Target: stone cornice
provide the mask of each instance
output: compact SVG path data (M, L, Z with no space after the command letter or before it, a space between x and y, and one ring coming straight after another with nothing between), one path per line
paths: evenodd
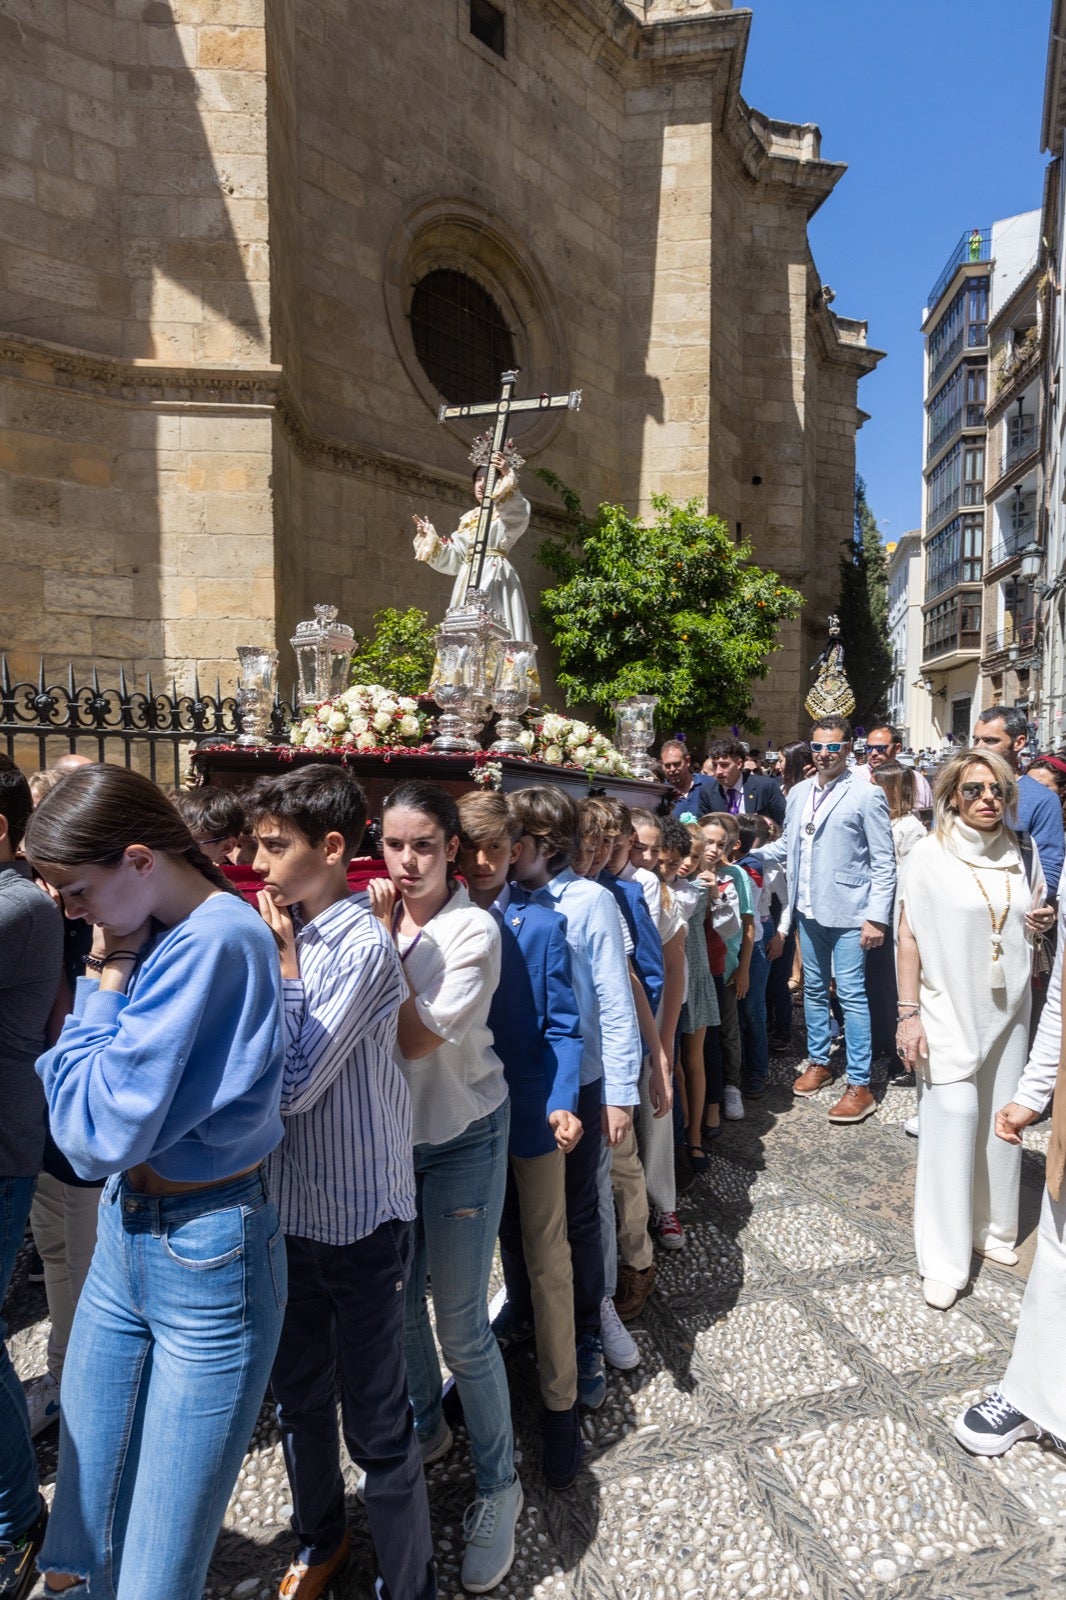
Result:
M315 470L341 473L387 489L399 488L424 498L432 498L467 506L470 499L469 474L426 468L404 457L382 450L358 446L318 431L309 424L297 400L285 382L280 385L275 411L278 421L298 458ZM568 522L562 510L533 501L539 523L552 531L561 530Z
M151 360L116 358L16 333L0 333L0 367L9 375L114 402L147 405L170 404L201 404L210 406L269 407L275 405L282 368L271 363L253 367L187 365Z

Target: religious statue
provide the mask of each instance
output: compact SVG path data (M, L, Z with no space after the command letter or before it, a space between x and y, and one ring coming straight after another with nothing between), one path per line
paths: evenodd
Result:
M844 653L840 638L839 618L832 614L828 620L828 643L815 666L816 679L805 701L805 708L814 721L827 715L850 717L856 706L855 697L844 669Z
M519 578L507 555L529 526L531 508L518 486L518 470L524 462L510 439L501 451L492 452L492 435L487 433L474 439L469 459L476 465L473 480L477 506L463 515L452 535L442 539L429 519L415 515L414 558L455 577L450 607L463 606L471 576L475 541L490 463L496 468L495 483L490 492L492 513L479 588L489 609L495 611L508 630L508 638L527 641L531 635L530 617Z

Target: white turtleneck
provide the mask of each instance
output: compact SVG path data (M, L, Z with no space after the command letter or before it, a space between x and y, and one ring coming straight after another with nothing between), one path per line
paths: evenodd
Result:
M929 1060L918 1064L930 1083L948 1083L974 1076L994 1046L1008 1035L1024 1061L1029 1013L1032 948L1025 931L1025 914L1043 899L1043 876L1034 856L1035 892L1027 881L1021 856L1012 834L1002 826L989 832L973 829L955 819L943 840L932 834L917 843L906 858L898 898L918 947L921 964L919 996L922 1020L929 1043ZM999 940L1001 988L992 988L994 936ZM992 915L997 923L1006 909L1001 933L993 936ZM1007 879L1010 883L1010 905L1007 909Z

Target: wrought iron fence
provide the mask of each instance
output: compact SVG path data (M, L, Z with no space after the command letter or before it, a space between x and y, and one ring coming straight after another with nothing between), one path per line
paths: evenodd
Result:
M11 682L7 657L0 657L0 735L8 756L46 768L61 754L70 752L144 771L156 782L180 786L183 780L183 747L209 737L231 744L243 730L236 696L223 696L217 681L214 693L202 693L197 676L192 694L179 694L173 682L169 692L156 690L149 674L144 690L129 687L124 672L120 672L118 687L102 687L95 669L90 684L76 684L72 665L68 667L66 684L47 684L43 664L36 682ZM275 743L286 743L293 713L287 703L277 698L272 711L270 737Z

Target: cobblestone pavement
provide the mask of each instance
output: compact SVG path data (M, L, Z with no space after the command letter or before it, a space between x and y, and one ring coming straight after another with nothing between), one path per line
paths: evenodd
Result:
M644 1357L638 1370L611 1376L607 1404L586 1420L587 1464L576 1486L563 1496L547 1491L540 1473L538 1401L530 1355L513 1359L510 1370L525 1501L513 1571L495 1593L506 1599L617 1600L891 1600L1001 1600L1066 1593L1066 1459L1046 1446L1023 1442L999 1462L973 1460L954 1444L948 1423L959 1407L995 1383L1009 1354L1025 1271L984 1266L969 1293L946 1315L925 1308L913 1264L910 1215L915 1147L901 1126L914 1107L914 1092L888 1088L878 1115L860 1127L832 1128L825 1119L831 1092L800 1102L790 1093L796 1062L778 1058L770 1091L741 1123L726 1124L709 1167L679 1201L687 1242L677 1254L658 1253L660 1286L634 1330ZM289 1558L287 1483L272 1420L264 1409L215 1554L207 1596L268 1600ZM459 1595L462 1514L474 1491L462 1432L451 1455L428 1472L443 1596ZM13 1354L23 1377L43 1367L43 1293L26 1283L22 1265L8 1300ZM371 1596L373 1565L362 1509L351 1497L354 1560L333 1591L334 1600ZM1030 1245L1039 1205L1047 1124L1026 1136L1023 1218ZM55 1428L38 1451L48 1494L55 1469Z

